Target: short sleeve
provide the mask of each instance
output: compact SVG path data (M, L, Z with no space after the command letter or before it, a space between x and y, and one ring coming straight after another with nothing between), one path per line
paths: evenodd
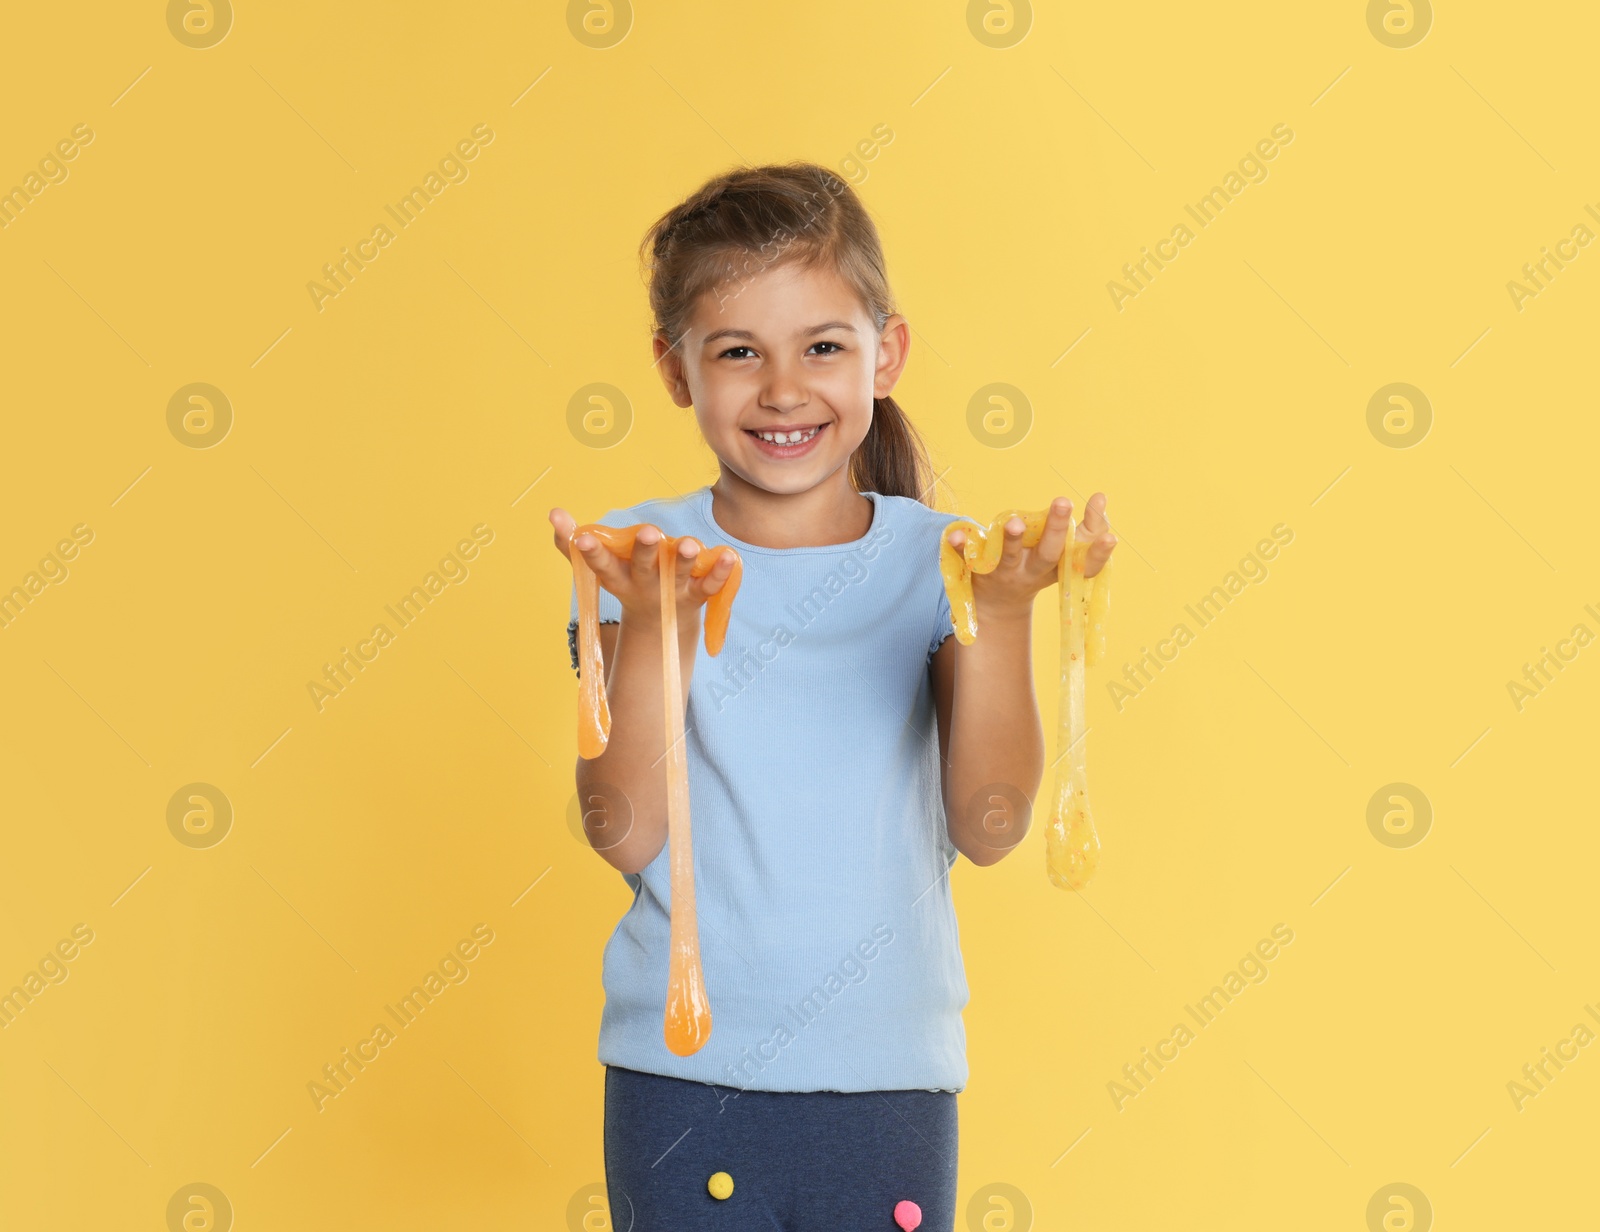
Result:
M938 577L936 611L928 654L929 663L946 638L952 635L954 631L952 611L942 576L936 572Z
M570 589L569 619L567 633L570 662L575 674L581 676L579 649L578 604L576 581L574 577ZM619 600L602 586L598 586L598 623L620 623L622 614ZM599 520L602 525L628 526L635 522L626 520L626 511L612 510Z

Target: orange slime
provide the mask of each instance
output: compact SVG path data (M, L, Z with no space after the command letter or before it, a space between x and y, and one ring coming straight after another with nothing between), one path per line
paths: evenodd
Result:
M1076 539L1076 519L1068 517L1067 547L1058 563L1061 639L1060 697L1056 764L1066 757L1068 766L1057 773L1053 812L1046 829L1046 867L1051 881L1060 888L1078 890L1087 885L1097 869L1101 846L1088 802L1085 751L1085 664L1097 664L1105 649L1105 617L1109 605L1109 560L1093 580L1083 578L1089 544ZM946 526L941 542L940 570L950 602L955 635L961 644L971 644L978 634L971 575L994 571L1004 548L1004 525L1014 516L1025 522L1021 545L1036 546L1043 532L1048 511L1028 512L1012 509L998 514L987 530L964 518ZM965 546L958 553L947 537L958 528L967 535Z
M663 1028L666 1045L677 1056L696 1053L710 1037L712 1022L699 952L691 842L689 797L684 742L684 702L679 652L676 590L677 548L685 537L662 536L657 545L661 584L661 623L664 673L666 761L671 905L669 977ZM579 754L588 761L602 754L609 740L610 718L601 670L598 624L598 580L585 559L568 541L568 554L573 566L579 606L580 661ZM704 577L725 554L733 558L733 570L719 591L707 600L704 635L707 652L715 657L723 647L732 603L742 576L742 560L731 547L702 548L690 566L690 577ZM575 528L572 538L591 533L615 555L631 561L636 535L647 523L621 528L589 523Z

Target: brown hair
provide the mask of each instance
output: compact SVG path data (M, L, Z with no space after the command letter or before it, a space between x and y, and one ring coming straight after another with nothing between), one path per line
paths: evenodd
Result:
M650 226L639 251L648 274L652 328L676 348L685 333L700 295L751 277L785 260L813 266L827 261L856 290L880 332L895 309L876 226L850 185L828 169L806 161L736 169L712 178ZM893 398L874 398L871 427L851 459L850 478L856 489L912 498L928 505L935 480L921 436Z

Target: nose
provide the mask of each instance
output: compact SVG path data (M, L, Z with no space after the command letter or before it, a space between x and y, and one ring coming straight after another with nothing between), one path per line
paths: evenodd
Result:
M789 364L779 361L771 365L759 399L760 403L764 408L781 413L789 413L802 407L809 402L809 394L799 376Z

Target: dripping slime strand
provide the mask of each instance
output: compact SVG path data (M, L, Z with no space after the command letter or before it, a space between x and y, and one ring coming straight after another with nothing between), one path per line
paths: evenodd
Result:
M1060 600L1061 665L1055 766L1066 760L1065 768L1057 770L1054 804L1046 832L1046 868L1052 883L1063 889L1081 890L1097 870L1101 845L1090 808L1087 791L1085 735L1085 666L1098 663L1105 650L1105 621L1109 603L1109 559L1094 579L1084 579L1089 543L1076 541L1076 519L1068 515L1067 545L1057 565ZM954 632L960 644L970 645L978 634L971 575L994 571L1004 550L1004 525L1015 516L1025 523L1021 546L1035 547L1043 533L1048 511L1028 512L1012 509L995 516L987 530L965 518L948 524L941 540L941 573L951 605ZM958 528L966 534L965 546L959 552L949 542L949 535Z
M662 535L657 545L661 584L660 603L663 667L670 892L671 899L668 986L663 1028L666 1045L675 1055L688 1056L698 1051L709 1039L712 1023L699 949L694 886L687 765L684 750L684 699L679 651L676 589L679 537ZM610 734L610 716L604 687L598 631L598 578L572 542L579 534L592 534L616 556L631 560L637 534L646 523L620 529L589 523L576 528L568 543L579 604L580 665L579 754L588 761L604 752ZM689 566L690 577L705 577L725 554L732 556L734 569L719 591L707 600L704 635L708 655L717 656L724 644L731 606L742 576L742 560L731 547L702 549Z

